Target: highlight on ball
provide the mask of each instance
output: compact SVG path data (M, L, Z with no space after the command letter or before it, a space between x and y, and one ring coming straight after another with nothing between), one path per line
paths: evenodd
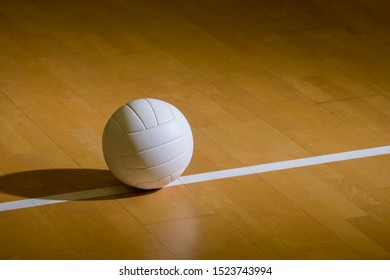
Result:
M104 129L102 142L104 158L111 172L123 183L141 189L155 189L160 188L175 180L184 172L191 160L193 152L193 135L189 124L184 115L174 106L164 101L150 98L137 99L125 104L115 111L108 121Z

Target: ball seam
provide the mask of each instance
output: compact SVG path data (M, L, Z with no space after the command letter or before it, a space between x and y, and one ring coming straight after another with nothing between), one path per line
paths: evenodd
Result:
M174 158L162 163L157 165L153 165L148 167L142 168L125 168L123 169L130 170L144 170L157 168L172 162L177 159L186 154L191 148L191 146L190 146L182 153L174 157Z
M178 119L176 117L173 111L172 110L171 106L174 107L173 105L168 104L168 107L173 117L173 119L177 120L183 127L183 128L187 129L187 126L184 124Z
M157 183L163 179L168 178L169 176L170 182L170 183L180 178L180 176L179 176L174 179L173 179L172 175L170 175L168 176L159 178L159 179L154 180L150 181L146 181L138 182L137 185L141 184L157 182ZM181 172L181 175L187 167L186 165L184 168L182 168L175 172L172 173L175 174L179 172Z
M157 127L158 126L153 126L155 127L151 127L140 130L133 131L126 133L123 134L125 135L130 135L146 131ZM180 121L179 121L175 118L173 116L173 118L167 121L160 124L159 125L159 126L170 122L175 120L179 122L180 123Z
M156 126L160 125L156 114L154 109L150 101L148 100L150 99L145 98L145 99L149 105L150 106L155 118L156 122Z
M147 128L146 126L140 117L132 107L128 104L125 105L129 108L129 109L133 111L133 112L137 117L141 123L145 130Z
M183 138L187 136L187 134L185 134L175 139L159 144L155 146L140 150L136 152L132 153L121 154L120 156L123 157L134 155L138 155L143 153L160 147L167 144L174 142Z

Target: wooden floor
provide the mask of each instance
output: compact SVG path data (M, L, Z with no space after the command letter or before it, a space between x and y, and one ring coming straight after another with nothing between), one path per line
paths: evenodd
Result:
M192 127L195 141L194 156L185 175L381 146L390 145L390 5L388 0L300 0L82 0L0 0L0 202L4 202L118 185L104 162L101 146L102 130L113 111L126 102L141 97L155 97L172 103L184 113ZM0 212L0 259L390 259L390 155L367 158L185 185L148 192L137 191L127 194Z

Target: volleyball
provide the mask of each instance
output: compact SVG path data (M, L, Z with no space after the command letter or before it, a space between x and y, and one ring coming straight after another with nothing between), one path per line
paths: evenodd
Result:
M127 185L142 189L158 189L177 179L186 169L191 160L193 152L193 138L190 126L184 115L174 106L164 101L151 98L146 98L135 100L125 104L115 111L107 122L103 132L102 145L104 158L111 172L122 182Z

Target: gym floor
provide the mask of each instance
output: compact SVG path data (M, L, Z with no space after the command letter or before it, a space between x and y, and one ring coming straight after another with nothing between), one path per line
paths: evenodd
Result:
M367 157L179 185L154 191L141 191L129 187L122 193L108 192L108 188L121 185L107 168L102 154L101 139L104 126L113 112L123 104L137 98L150 97L165 100L180 109L187 118L192 128L195 146L192 161L183 176L385 146L390 144L390 2L385 0L300 0L82 0L0 0L0 206L12 201L23 202L48 196L58 199L58 203L0 211L0 259L339 259L390 259L390 154L381 154ZM86 191L93 194L85 198L71 195Z

